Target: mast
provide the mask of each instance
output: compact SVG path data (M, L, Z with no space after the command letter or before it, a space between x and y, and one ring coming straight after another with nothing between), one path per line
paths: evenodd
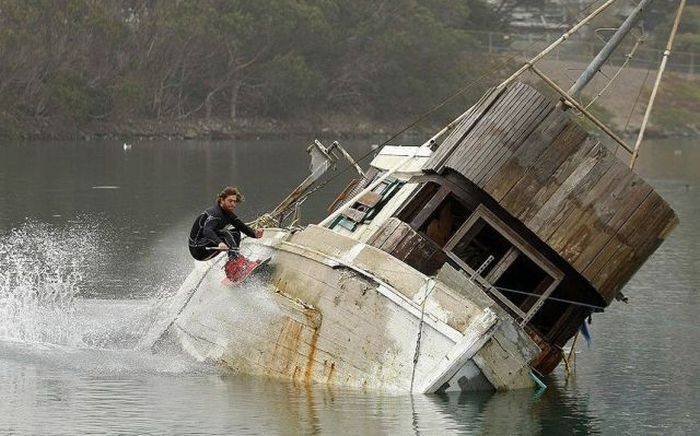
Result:
M329 224L351 205L368 192L372 190L388 177L398 171L416 157L422 149L429 147L444 134L452 129L468 115L469 111L467 110L422 145L413 153L402 160L383 174L369 185L350 199L345 202L332 213L318 224L324 226ZM524 64L521 68L497 86L497 90L503 89L555 48L565 41L582 27L609 7L617 0L607 0L606 2L580 21L532 59Z
M643 9L647 7L653 0L642 0L613 35L610 39L577 79L568 91L568 95L574 95L580 92L590 81L615 50L636 23Z
M664 72L668 58L671 54L671 50L680 21L686 0L681 0L663 56L657 75L655 83L650 98L634 148L634 150L630 162L630 168L634 168L636 160L639 154L639 150L656 96L662 76Z

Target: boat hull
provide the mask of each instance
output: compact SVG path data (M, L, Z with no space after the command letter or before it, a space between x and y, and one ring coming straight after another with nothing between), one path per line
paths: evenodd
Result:
M311 226L294 235L285 232L267 232L264 239L248 241L242 248L254 257L272 256L269 270L237 287L224 285L223 258L214 259L204 268L196 268L179 293L194 292L193 296L174 323L173 330L183 348L199 359L217 360L235 371L288 379L303 383L323 383L328 385L387 391L436 392L450 390L511 389L531 386L528 363L539 349L517 325L477 288L456 291L443 280L427 277L384 252L318 226Z

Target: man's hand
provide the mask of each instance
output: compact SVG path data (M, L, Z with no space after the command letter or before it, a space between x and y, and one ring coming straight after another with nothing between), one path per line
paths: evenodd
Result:
M257 238L261 238L263 235L263 229L259 229L261 228L255 230L255 237Z
M224 251L229 250L229 248L227 244L223 242L220 242L217 247L218 250Z

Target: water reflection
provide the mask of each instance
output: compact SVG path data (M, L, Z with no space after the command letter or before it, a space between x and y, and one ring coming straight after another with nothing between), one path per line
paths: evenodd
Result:
M601 432L600 423L587 408L587 397L577 391L553 385L537 400L530 390L505 393L489 393L393 396L315 386L303 386L273 379L227 375L225 371L193 363L185 366L186 356L155 357L124 351L113 352L78 350L17 350L18 345L2 344L3 363L0 367L3 400L0 404L0 432L31 434L138 433L177 434L476 434L495 435L516 434L596 434ZM97 371L85 371L99 360L98 355L129 365L109 364ZM51 354L65 365L52 365L45 360ZM57 357L61 352L71 356L75 365L71 368L66 357ZM157 373L157 363L169 368L170 372ZM169 359L180 360L174 367Z

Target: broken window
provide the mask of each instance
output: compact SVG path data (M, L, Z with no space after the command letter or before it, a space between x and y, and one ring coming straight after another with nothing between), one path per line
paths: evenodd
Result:
M448 256L489 292L506 308L526 324L537 311L563 278L563 274L485 207L481 205L457 231L444 247Z
M450 238L456 231L464 223L471 212L452 194L448 194L420 228L419 230L440 246L444 246Z
M483 219L478 219L458 241L450 249L453 253L467 264L471 268L476 271L483 265L480 273L484 278L491 271L496 264L504 256L511 246L508 240L501 235Z
M341 213L328 227L332 229L337 225L354 232L358 225L373 219L376 215L384 206L399 190L405 182L389 177L380 183L372 190L361 197L352 205L344 209Z
M473 210L457 195L449 187L428 181L397 215L403 221L409 224L412 228L426 236L438 245L442 247L465 221Z

